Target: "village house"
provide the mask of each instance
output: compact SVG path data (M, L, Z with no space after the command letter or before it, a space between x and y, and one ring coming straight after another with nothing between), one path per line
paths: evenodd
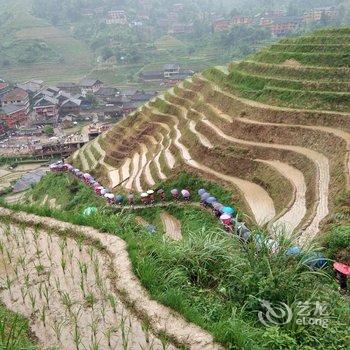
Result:
M140 73L139 78L141 82L159 82L163 81L164 76L164 72L160 70L156 70L158 71L145 71Z
M33 109L36 114L41 117L45 118L54 118L58 116L59 101L55 98L47 96L45 96L40 99L34 103L34 105Z
M80 90L80 86L75 83L71 82L61 82L56 85L59 90L62 91L64 91L73 94L79 93L81 89Z
M24 106L25 110L25 114L28 115L29 113L29 108L30 106L29 101L29 97L28 93L24 90L20 88L15 88L7 92L0 96L1 106L4 107L13 104L13 105L17 105Z
M84 96L77 94L78 95L74 95L74 99L79 100L80 100L80 108L83 110L88 110L92 108L92 102L84 97Z
M107 98L114 97L120 93L120 92L117 88L111 87L101 87L95 94L95 96L101 99L105 99Z
M25 124L27 121L27 116L26 107L23 105L9 104L0 108L0 120L3 120L10 129L19 127L21 125Z
M227 30L232 26L232 21L229 19L220 19L215 21L214 21L212 25L213 27L213 31L215 32L219 32Z
M39 91L43 88L43 80L39 80L35 79L36 80L30 80L20 84L17 84L17 87L22 89L26 91L31 94L33 94Z
M80 82L81 92L84 96L85 95L89 93L96 93L103 85L103 84L100 80L96 79L85 79Z
M236 26L237 25L249 25L253 23L253 18L248 16L236 16L232 18L232 25Z
M297 29L301 24L302 22L302 17L288 16L286 17L282 17L276 18L268 25L266 25L266 28L270 29L273 37L277 37L285 35L290 32Z
M4 94L4 93L9 91L10 87L9 89L9 84L6 82L2 80L0 80L0 95Z
M339 11L336 7L332 6L330 7L323 7L311 9L311 10L305 13L304 12L303 18L306 23L311 22L320 21L322 18L333 19L337 18L339 15Z
M164 64L163 70L164 78L170 78L179 74L180 72L180 65L178 64L166 64L165 66Z
M113 24L125 25L128 23L127 16L126 12L123 10L110 10L107 15L106 22L106 24L110 25Z
M60 106L60 115L75 114L79 114L80 112L80 108L81 102L79 99L71 98L69 99L64 101Z

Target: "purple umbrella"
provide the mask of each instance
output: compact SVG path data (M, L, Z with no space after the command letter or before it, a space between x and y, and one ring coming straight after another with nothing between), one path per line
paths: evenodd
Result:
M171 192L172 195L176 195L180 192L176 189L172 189Z
M224 207L222 204L218 202L214 202L212 205L215 210L219 210Z
M199 189L198 192L199 197L200 196L205 193L206 193L206 190L204 189Z
M218 201L217 200L215 197L209 197L205 200L207 204L211 204Z
M201 195L201 200L204 201L210 197L210 194L206 192Z

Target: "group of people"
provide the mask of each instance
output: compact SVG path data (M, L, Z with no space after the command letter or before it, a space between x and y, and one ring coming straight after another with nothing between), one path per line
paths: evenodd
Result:
M201 189L197 191L200 198L200 204L207 209L212 210L213 214L218 218L226 231L231 234L235 232L243 242L247 242L253 239L257 247L264 245L273 253L279 250L279 246L277 240L267 239L260 235L252 235L250 230L246 227L245 223L238 222L237 217L237 212L235 208L221 204L217 199L204 189ZM105 198L109 204L117 204L122 205L126 198L121 194L113 194L109 189L104 187L89 174L83 172L71 165L62 161L50 165L51 172L69 172L93 189L96 194ZM158 199L162 202L165 202L167 198L166 193L162 188L157 190L150 190L140 194L140 200L143 205L153 205ZM342 292L346 292L347 288L347 277L350 276L350 266L335 262L333 266ZM190 201L191 197L191 192L187 189L179 190L174 188L170 192L171 197L174 202L178 202L181 198L185 201ZM323 255L310 259L310 263L306 263L312 268L325 267L326 261ZM297 245L288 249L285 253L287 255L296 255L300 254L301 250ZM135 205L135 196L131 191L127 198L128 204L131 206Z

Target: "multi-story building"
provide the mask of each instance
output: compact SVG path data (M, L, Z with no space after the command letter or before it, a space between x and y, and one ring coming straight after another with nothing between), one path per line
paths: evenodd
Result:
M329 19L334 19L338 17L339 15L339 10L335 7L331 6L333 7L324 7L311 9L311 10L305 13L304 12L303 18L305 22L312 22L319 21L324 17L325 17Z
M57 117L58 115L58 110L59 102L56 98L48 97L50 96L45 96L40 99L34 104L34 108L33 108L36 114L42 117L47 118Z
M10 91L5 93L0 97L1 105L3 107L10 105L20 105L25 107L25 112L27 116L29 112L29 97L28 92L23 89L19 88L15 88Z
M126 12L123 10L110 10L107 15L106 22L106 24L116 24L125 25L128 23L127 16Z
M8 128L12 129L24 124L27 122L27 118L26 107L23 105L8 104L0 108L0 120L4 121L6 124Z

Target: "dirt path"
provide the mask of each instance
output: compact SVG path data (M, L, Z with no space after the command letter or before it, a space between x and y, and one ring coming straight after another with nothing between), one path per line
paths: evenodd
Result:
M259 225L263 225L273 219L276 214L273 201L267 192L260 186L254 183L231 176L220 173L192 159L192 158L188 150L180 141L181 137L181 133L178 127L179 122L178 118L172 115L167 115L174 120L174 128L176 135L175 139L173 141L175 145L179 150L183 160L186 164L194 168L196 168L204 172L212 175L225 181L233 184L243 195L254 216L255 220ZM170 127L166 124L165 124L168 129ZM158 115L159 111L157 111Z
M135 189L139 192L143 192L143 189L141 183L141 177L144 170L146 166L147 162L147 156L148 150L147 146L143 143L141 144L140 145L140 155L138 167L138 171L135 177L134 184Z
M160 137L159 145L160 149L158 153L156 155L154 159L154 162L158 171L158 176L160 180L164 180L168 177L163 173L160 163L160 157L163 152L164 152L165 148L163 143L164 141L164 137L162 133L158 133L158 134Z
M156 156L158 152L157 151L158 141L152 136L148 135L148 137L150 141L152 146L149 148L148 153L148 157L149 159L144 169L144 177L147 184L147 185L151 187L155 185L156 183L152 175L150 167L151 163L154 162Z
M189 130L195 134L199 140L202 145L207 148L211 148L210 149L214 147L210 141L209 141L207 137L200 133L196 130L196 122L195 120L191 120L189 123Z
M285 213L272 223L270 232L271 230L276 236L281 232L291 235L305 216L307 210L306 205L306 191L307 187L303 173L297 169L287 164L278 161L270 160L257 160L274 168L284 176L293 185L294 191L293 201L290 206L290 208L287 208Z
M313 213L313 218L307 229L308 234L313 237L319 230L320 223L328 214L328 192L330 180L330 176L329 161L327 157L315 151L303 147L287 145L277 144L262 143L238 139L227 135L218 127L208 120L204 118L203 122L213 129L218 135L227 140L233 142L253 146L287 150L304 155L314 163L317 170L318 177L317 180L317 202L316 213ZM294 180L298 182L298 179Z
M125 183L124 187L129 190L131 190L133 187L135 178L136 178L139 168L140 155L137 151L136 153L134 153L131 164L131 170L129 180ZM142 192L142 188L141 191L139 192Z
M182 238L181 228L181 224L179 220L173 216L166 212L162 212L160 215L161 220L164 228L164 230L167 236L174 240L181 240Z
M171 130L169 126L165 123L158 122L154 122L154 124L161 125L167 132L166 138L167 137L169 141L167 146L165 147L164 152L165 158L170 169L173 169L175 165L176 161L174 156L172 154L169 149L172 143L172 139L170 138L170 134Z
M117 292L118 296L122 296L122 301L132 306L134 314L145 317L149 320L151 329L157 334L163 332L169 336L181 347L182 346L195 350L210 350L221 349L221 346L213 342L212 336L195 325L187 322L182 317L172 310L150 299L149 295L143 288L138 280L133 273L131 263L128 256L126 243L118 237L105 234L89 227L78 226L63 222L50 218L39 217L34 215L22 213L15 213L7 209L0 208L0 216L11 218L15 217L17 222L24 223L28 225L36 224L40 224L43 230L65 235L68 231L71 235L77 236L77 232L81 234L88 240L89 244L94 244L98 242L102 249L102 253L106 252L111 260L110 268L115 271L115 276L111 281L109 286L106 281L106 289L113 287L113 291ZM66 280L62 280L62 288L68 284L67 279L72 279L69 283L70 288L79 288L80 283L75 282L73 279L82 275L78 271L71 269L71 277L66 276ZM103 263L96 258L94 260L101 270L99 281L105 281L109 279L104 275L104 270L109 264ZM74 248L68 237L67 244L69 239L69 252L67 256L77 256L79 248ZM83 252L80 256L83 263L85 259L90 259L90 253L88 250L88 258ZM97 332L101 330L106 330L100 320ZM71 340L72 338L68 338L69 333L62 333L62 341L65 341L66 337ZM88 279L95 275L97 270L91 273L86 273ZM53 316L60 317L63 313L53 312ZM96 282L91 281L91 287L96 286ZM12 244L16 245L16 240L11 240ZM44 240L45 244L49 244L50 240ZM52 254L53 263L58 259L53 259L55 255ZM71 263L67 259L67 268ZM92 327L85 326L87 331ZM137 349L138 347L131 346L130 348ZM99 310L103 308L102 304L98 309ZM97 299L99 305L100 298ZM138 322L137 318L134 322ZM96 295L99 295L97 290Z
M121 171L121 182L126 180L129 176L130 178L130 171L131 159L129 158L127 158L124 162L120 169Z

